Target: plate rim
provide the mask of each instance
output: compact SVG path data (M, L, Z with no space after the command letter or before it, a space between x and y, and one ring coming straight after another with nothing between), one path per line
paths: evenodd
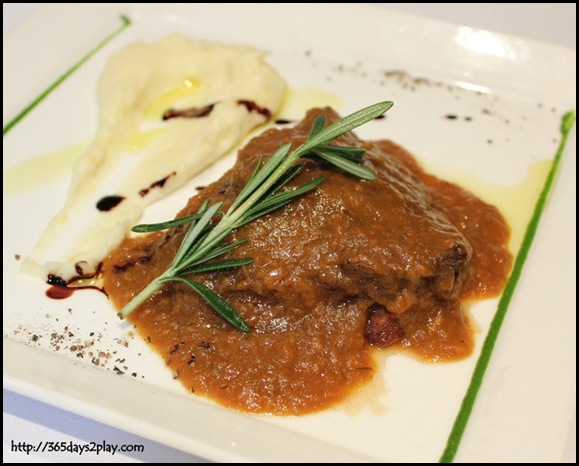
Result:
M19 372L18 368L13 367L12 365L8 363L8 366L5 365L5 369L7 366L9 368L8 372L4 371L4 380L5 386L13 391L23 390L28 391L24 384L20 383L26 381L18 378L15 374ZM57 8L49 5L42 7L37 16L37 18L41 18L47 12L53 12L49 14L55 14L53 8ZM23 32L27 30L33 22L27 24L27 26L23 25L19 26L13 31L16 33L11 36L14 37ZM17 343L5 338L4 343L5 349L12 350L12 343ZM395 15L405 16L415 18L417 18L410 15L398 13ZM548 46L567 50L565 47L557 46L552 46ZM433 21L437 23L446 24L435 20L424 20L427 21ZM182 449L182 446L173 445L178 448ZM44 399L40 400L50 403L51 402ZM64 408L70 411L74 411L67 407ZM388 10L380 8L380 10L388 11ZM79 413L88 417L87 414ZM7 357L7 353L5 351L5 358ZM8 43L4 46L8 48ZM154 440L158 440L158 438L153 438ZM569 49L570 52L573 49ZM70 361L64 361L68 363ZM215 459L221 459L216 457ZM532 42L531 40L527 42ZM80 367L82 366L74 365ZM20 374L21 376L24 374ZM162 443L166 443L165 441Z

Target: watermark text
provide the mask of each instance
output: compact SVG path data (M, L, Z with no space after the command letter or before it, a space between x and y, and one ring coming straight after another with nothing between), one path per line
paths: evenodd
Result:
M123 453L137 452L140 453L144 452L144 445L134 444L111 444L105 441L99 442L93 442L83 443L71 441L40 441L36 444L29 443L24 441L17 441L11 440L11 451L24 453L28 455L35 453L67 452L81 456L84 454L97 454L95 455L106 454L114 455L118 452Z

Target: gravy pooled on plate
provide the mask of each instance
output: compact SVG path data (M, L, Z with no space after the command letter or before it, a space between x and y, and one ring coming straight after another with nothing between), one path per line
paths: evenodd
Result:
M159 352L184 386L221 404L241 411L282 415L303 414L326 408L343 400L375 374L372 347L402 348L428 361L449 361L467 357L473 349L473 337L461 301L495 296L502 290L512 263L508 249L509 229L499 211L456 185L438 179L424 172L409 153L391 141L364 142L349 132L333 144L365 147L365 164L376 172L377 180L363 181L315 160L304 159L305 169L291 183L296 186L323 175L327 179L315 191L272 213L233 231L230 240L248 239L245 244L229 253L231 258L254 258L254 263L236 269L196 275L197 279L231 303L252 329L248 334L238 331L219 317L195 292L182 283L169 282L128 317L140 334ZM169 266L188 226L125 240L103 263L105 289L116 307L121 307ZM194 214L205 199L224 202L225 211L252 174L260 156L267 157L288 141L295 147L304 142L317 115L324 114L330 123L339 117L330 109L314 109L293 129L271 129L250 141L239 153L236 166L192 198L178 216Z

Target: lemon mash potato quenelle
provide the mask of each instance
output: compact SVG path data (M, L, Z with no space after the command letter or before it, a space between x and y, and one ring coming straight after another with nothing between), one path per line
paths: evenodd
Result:
M252 129L265 122L278 111L285 94L285 83L278 73L263 61L264 53L249 47L197 42L179 35L172 35L154 43L136 42L115 53L109 60L100 78L98 87L99 124L96 136L74 167L72 183L64 207L52 220L24 264L24 270L40 275L44 280L50 275L66 281L76 277L94 274L99 264L113 248L117 246L141 215L145 206L183 185L186 181L233 148Z

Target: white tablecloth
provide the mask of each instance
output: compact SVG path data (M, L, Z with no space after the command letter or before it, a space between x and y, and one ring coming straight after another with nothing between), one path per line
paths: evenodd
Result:
M4 462L160 462L205 462L205 460L157 443L70 413L23 396L4 390L3 397L3 455ZM474 27L502 32L576 48L576 3L532 4L418 4L390 3L380 4L391 9ZM66 444L83 444L91 442L113 445L144 445L144 451L137 453L117 453L113 456L90 453L76 456L67 451L28 454L18 451L18 441L36 445L41 441L66 442ZM3 3L3 32L11 29L40 7L42 3ZM576 462L575 430L573 426L565 462Z

